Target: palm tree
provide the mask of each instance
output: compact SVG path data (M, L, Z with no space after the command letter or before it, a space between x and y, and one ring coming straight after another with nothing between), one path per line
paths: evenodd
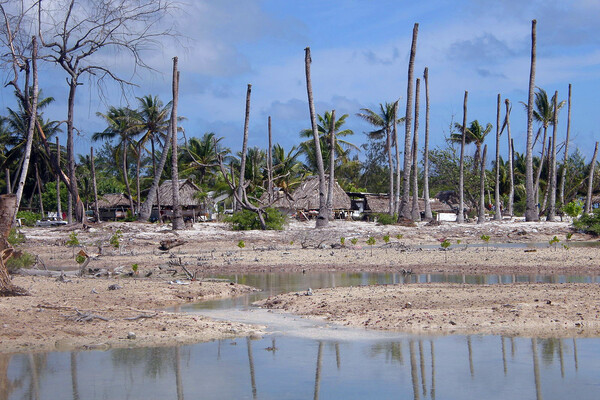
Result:
M115 156L120 152L122 156L122 170L124 181L129 198L131 210L135 210L128 176L128 167L127 156L129 151L133 149L133 145L134 139L140 132L135 123L136 119L135 115L135 111L125 107L118 108L111 106L106 114L98 112L97 115L101 117L107 122L108 126L104 131L95 133L91 136L93 141L118 139Z
M298 158L301 154L301 150L294 146L286 153L284 148L278 144L274 144L272 153L273 155L274 185L282 190L288 195L301 183L306 172Z
M534 192L533 171L533 122L534 96L536 64L536 20L532 20L531 35L532 40L531 55L530 72L527 109L527 130L526 153L526 208L525 217L526 221L539 221L539 216L536 204L537 190Z
M224 156L229 153L229 149L223 147L220 143L224 137L215 138L215 133L211 132L203 135L200 139L196 138L191 138L187 144L186 149L182 156L182 160L183 166L182 175L187 176L193 173L198 179L199 185L203 185L207 179L211 179L218 170L218 155Z
M425 132L424 157L423 164L424 164L423 175L424 175L423 180L424 180L423 187L423 194L425 205L425 209L424 211L426 220L430 220L433 218L431 208L429 196L429 130L430 108L429 88L428 81L428 68L426 67L424 71L424 80L426 96L426 109Z
M560 197L559 197L561 205L564 206L565 204L565 198L564 194L566 174L567 169L568 165L568 149L570 137L571 103L572 86L573 85L569 84L568 91L568 108L567 125L567 129L565 143L564 156L561 174L560 193Z
M367 133L368 137L372 139L379 139L383 137L386 139L385 150L387 154L389 173L389 211L390 215L394 215L394 169L391 149L395 140L392 134L394 123L404 121L404 118L397 120L396 113L396 103L380 103L379 108L379 114L370 109L365 108L361 109L362 113L357 113L357 115L378 129L376 129Z
M481 155L482 146L486 137L491 131L493 127L491 123L486 124L485 129L476 119L470 123L469 127L465 129L465 144L475 144L476 148L474 156L474 172L478 168ZM462 142L462 133L451 133L449 141L458 143ZM455 122L455 127L461 132L464 130L461 124Z
M349 161L349 154L352 149L359 150L357 146L341 138L355 134L351 129L342 129L349 114L345 114L334 121L334 133L336 137L335 154L337 154L336 161L338 165ZM329 162L331 151L328 137L332 121L332 114L329 110L322 115L317 115L317 127L323 160L323 164L327 165ZM317 164L315 156L315 150L314 139L312 139L312 129L305 129L300 132L300 136L307 139L300 144L301 152L307 157L307 168L313 171L317 172Z

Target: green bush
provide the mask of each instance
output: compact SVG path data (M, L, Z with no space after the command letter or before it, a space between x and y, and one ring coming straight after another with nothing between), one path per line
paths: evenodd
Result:
M257 230L261 229L260 220L259 222L258 214L249 210L244 210L235 213L231 216L226 218L225 221L231 223L234 230ZM277 210L273 208L265 208L265 222L267 230L283 230L285 222L285 216Z
M35 256L29 253L25 252L19 252L19 254L10 258L6 263L6 266L9 272L12 273L21 268L28 268L32 266L36 261Z
M591 214L584 214L578 219L573 222L574 227L585 232L586 233L598 236L600 235L600 208L595 208Z
M13 247L22 244L25 240L25 235L21 233L14 228L12 228L9 233L7 240Z
M41 214L32 212L30 211L19 211L17 214L17 218L22 220L21 221L22 225L29 226L34 226L37 220L41 219L42 218Z
M566 214L571 217L574 218L578 217L583 211L583 205L581 201L575 200L565 205L562 209L565 213Z
M384 225L388 225L395 224L397 220L397 216L395 215L390 215L386 213L375 213L374 216L377 220L378 223Z

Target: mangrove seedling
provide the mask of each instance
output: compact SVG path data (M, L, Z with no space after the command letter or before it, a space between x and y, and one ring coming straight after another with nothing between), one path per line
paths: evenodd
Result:
M109 244L113 247L116 248L120 248L120 242L122 238L122 232L119 228L111 237L109 240Z
M371 257L372 255L372 248L374 247L372 247L376 242L375 238L371 236L367 239L366 243L370 246L371 250Z
M403 238L403 234L397 234L395 237L399 240L401 240Z
M570 241L573 235L573 232L570 232L566 234L566 240L569 241Z
M549 245L552 246L554 245L555 251L557 250L557 245L560 241L557 236L555 236L550 240L549 241Z
M351 239L350 240L353 245L356 245L358 241L358 238L353 238Z
M489 250L489 244L490 236L485 234L483 234L479 237L486 243L486 251Z
M139 273L139 266L136 262L135 264L132 264L132 270L135 275L138 275Z
M245 242L242 240L240 240L237 245L238 248L243 249L245 246Z
M345 237L340 237L340 243L343 248L345 245L345 239L346 241Z
M76 232L72 232L69 236L69 239L66 243L67 246L72 247L73 251L73 257L75 257L75 252L74 254L75 247L80 245L80 243L78 239L77 234Z
M388 244L390 240L390 236L391 235L387 234L383 236L383 241L387 244Z
M444 252L445 258L446 263L447 261L447 254L446 252L451 245L451 243L449 240L445 239L440 243L440 245Z

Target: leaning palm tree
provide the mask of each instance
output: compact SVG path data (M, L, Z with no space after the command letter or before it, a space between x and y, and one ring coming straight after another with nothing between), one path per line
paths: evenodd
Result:
M135 112L129 108L123 107L117 108L112 105L105 114L98 112L97 115L101 117L106 121L108 126L104 131L95 133L91 136L93 141L118 139L115 156L120 152L122 157L122 170L124 181L129 198L131 210L135 210L129 182L128 171L128 163L127 159L128 153L133 147L134 138L140 133L135 124Z
M486 137L491 131L493 127L491 123L486 124L485 129L477 120L473 120L465 130L465 144L475 144L476 150L474 156L474 171L477 170L481 156L482 147ZM462 143L462 136L463 126L456 122L454 127L462 133L452 133L449 139L451 142Z
M396 118L396 102L390 103L379 104L380 109L378 113L370 109L365 108L361 109L362 113L357 113L358 116L377 128L367 133L368 137L372 139L379 139L383 137L386 139L385 150L387 155L389 172L389 211L390 215L394 215L394 170L392 154L391 150L395 140L392 134L394 123L405 121L404 118L400 119Z

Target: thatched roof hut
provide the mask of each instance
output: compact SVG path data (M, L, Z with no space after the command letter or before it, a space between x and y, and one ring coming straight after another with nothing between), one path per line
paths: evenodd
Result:
M308 176L293 193L287 194L282 191L275 192L276 199L271 207L288 210L315 210L319 209L319 181L318 176ZM336 181L333 188L333 198L332 205L334 210L349 210L351 207L351 202L349 197L346 193ZM267 192L261 198L261 202L267 203ZM327 177L326 190L326 194L329 186L329 181Z
M203 202L195 196L201 190L189 179L181 179L178 181L179 189L179 202L182 207L198 207L203 206ZM159 199L161 208L164 207L173 207L173 187L172 180L165 180L159 187L158 199ZM153 205L157 205L156 199Z
M98 198L98 208L107 210L112 209L130 208L130 203L129 198L126 194L120 193L115 193L111 194L105 194ZM92 207L96 206L92 202Z

